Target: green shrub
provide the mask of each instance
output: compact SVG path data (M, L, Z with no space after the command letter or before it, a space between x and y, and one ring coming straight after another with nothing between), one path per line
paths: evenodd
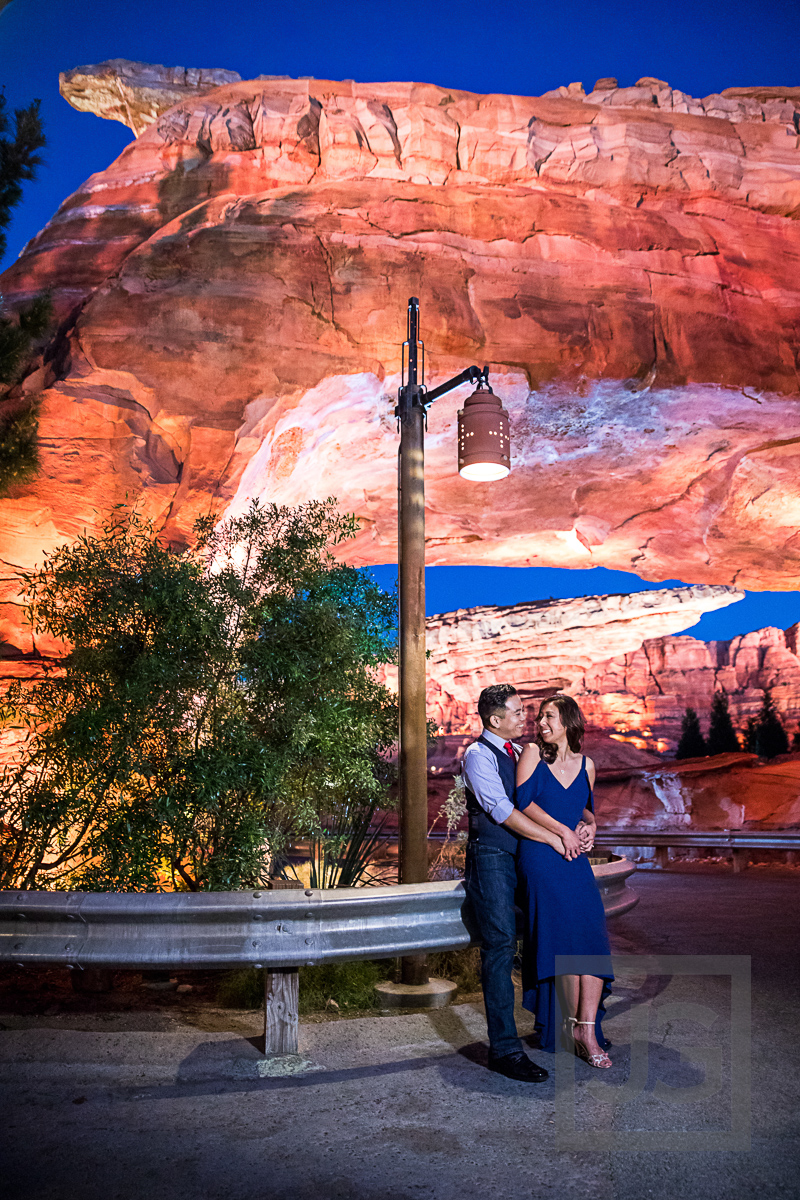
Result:
M263 1007L264 1001L264 971L250 968L232 971L224 973L217 988L216 999L221 1006L230 1008L253 1009Z
M304 1015L323 1011L335 1005L339 1011L373 1009L378 1006L374 988L377 983L391 976L395 960L359 960L347 962L332 962L299 968L299 1014ZM243 969L224 973L217 991L217 1002L224 1007L250 1009L262 1007L264 1000L264 970Z
M393 960L378 962L370 960L360 960L347 962L329 962L300 969L299 1002L299 1013L303 1014L324 1011L331 1000L342 1011L348 1009L354 1010L375 1009L378 1003L374 988L377 983L388 978L392 972Z

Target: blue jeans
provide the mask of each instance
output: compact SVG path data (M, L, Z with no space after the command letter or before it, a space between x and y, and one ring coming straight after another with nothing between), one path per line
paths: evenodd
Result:
M481 979L485 1004L490 1048L492 1054L500 1056L523 1051L514 1018L515 995L511 975L516 948L515 894L517 883L515 856L503 850L474 843L468 846L466 859L465 886L481 940Z

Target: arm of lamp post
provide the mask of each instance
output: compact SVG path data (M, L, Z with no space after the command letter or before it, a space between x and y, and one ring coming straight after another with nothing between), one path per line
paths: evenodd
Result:
M476 365L472 365L451 379L432 390L421 394L421 403L426 407L438 398L464 383L475 383L482 382L488 389L488 379L489 369L487 364L482 370Z

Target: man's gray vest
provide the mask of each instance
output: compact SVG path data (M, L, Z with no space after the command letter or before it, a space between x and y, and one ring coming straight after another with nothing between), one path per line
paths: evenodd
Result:
M482 808L473 792L466 785L467 808L469 823L469 842L504 850L512 854L516 852L518 844L518 837L496 821ZM477 741L489 749L496 756L501 782L509 799L514 803L516 788L516 760L481 736Z

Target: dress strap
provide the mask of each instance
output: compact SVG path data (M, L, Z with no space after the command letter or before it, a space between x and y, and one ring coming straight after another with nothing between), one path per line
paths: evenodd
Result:
M589 790L588 804L587 805L590 811L594 813L594 807L592 785L588 778L588 772L586 768L586 757L584 754L582 762L582 770L586 777L587 783Z

